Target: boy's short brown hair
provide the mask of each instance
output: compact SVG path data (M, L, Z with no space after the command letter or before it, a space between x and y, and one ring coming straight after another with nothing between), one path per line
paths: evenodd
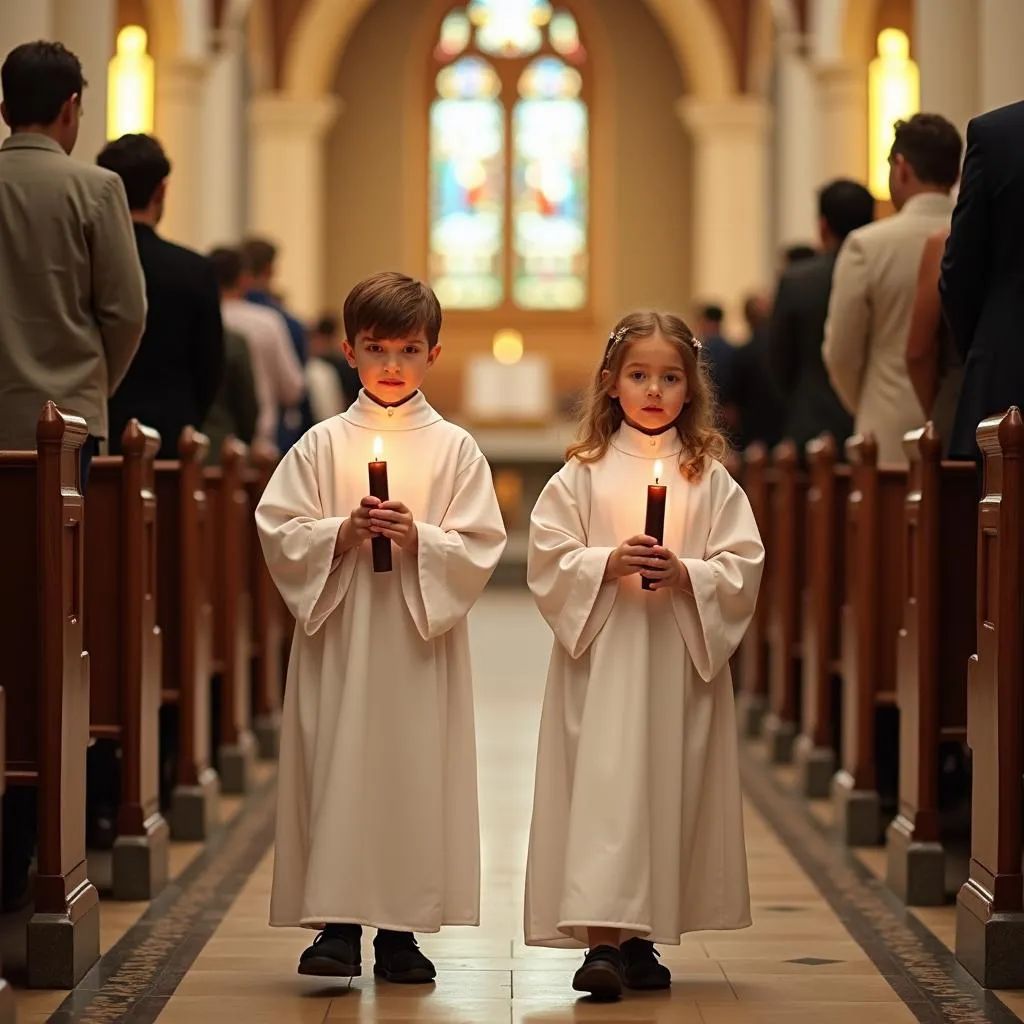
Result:
M437 345L442 321L441 306L432 289L424 283L397 272L381 272L359 282L349 293L344 303L343 316L345 331L348 342L354 345L360 331L371 331L379 338L405 339L422 330L431 349Z

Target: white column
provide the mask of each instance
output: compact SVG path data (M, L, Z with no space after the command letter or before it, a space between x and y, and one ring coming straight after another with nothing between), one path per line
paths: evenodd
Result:
M775 168L776 242L783 245L801 242L814 242L818 235L815 195L816 188L820 184L817 85L813 72L803 52L803 40L795 33L779 34L777 45L777 77L776 126L777 158Z
M155 134L164 148L172 165L164 218L161 224L161 233L171 240L190 247L198 247L200 240L200 205L203 188L201 152L202 142L202 110L207 67L205 61L186 58L158 61L156 79Z
M820 109L819 133L821 182L827 182L841 177L852 179L866 185L868 165L868 126L867 69L844 63L828 63L816 68Z
M244 173L244 129L245 107L243 85L245 37L240 29L231 28L222 34L220 49L212 59L205 83L201 117L201 173L202 185L199 198L199 230L197 244L204 253L217 244L231 244L239 240L243 230L244 217L242 180Z
M250 105L250 229L273 240L280 248L280 267L278 274L287 301L298 316L313 317L319 312L323 301L325 242L324 232L326 195L323 138L341 108L337 98L326 96L314 100L296 99L276 92L255 96Z
M90 0L89 4L77 0L54 0L54 14L53 35L79 57L88 83L83 99L83 115L78 139L73 156L85 162L93 163L106 142L107 98L107 78L109 61L113 55L116 18L116 0Z
M914 58L919 65L921 84L921 107L923 111L941 114L952 122L964 134L968 122L978 111L979 94L978 55L978 6L961 0L914 0Z
M738 96L719 101L708 101L685 97L678 102L678 113L692 137L694 164L693 212L694 295L701 300L722 302L732 316L737 316L746 293L762 289L768 283L768 175L770 113L764 101L750 96Z
M1021 45L1024 40L1024 0L979 0L979 26L980 110L988 110L1024 99L1024 59L1021 52Z
M0 64L12 49L23 43L41 40L50 40L54 39L52 13L50 0L0 0Z

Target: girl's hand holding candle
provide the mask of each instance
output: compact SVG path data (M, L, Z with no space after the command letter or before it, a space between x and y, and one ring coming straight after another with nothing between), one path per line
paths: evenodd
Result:
M605 581L615 580L641 572L644 568L654 564L652 554L657 542L655 538L643 535L637 535L626 541L613 551L609 557L604 576Z
M648 486L645 531L646 535L655 539L656 545L662 545L664 540L664 526L667 495L667 486L660 483L663 467L661 460L657 460L654 465L654 483ZM645 571L641 587L646 590L654 589L652 579Z

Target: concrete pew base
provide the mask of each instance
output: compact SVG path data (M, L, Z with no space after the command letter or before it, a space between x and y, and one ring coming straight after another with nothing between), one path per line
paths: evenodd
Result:
M832 781L836 768L836 756L833 750L823 747L816 747L810 737L801 734L793 743L793 761L796 769L798 792L807 799L827 799L830 794Z
M254 770L257 757L257 743L252 731L245 730L239 733L238 744L223 744L219 750L219 761L221 790L224 794L239 795L247 793L252 787Z
M790 764L792 760L794 743L796 736L796 728L795 723L782 720L772 712L765 717L763 728L768 761L773 764Z
M171 838L177 841L205 841L220 822L219 799L221 790L219 775L209 767L203 774L198 785L178 786L173 791L169 819Z
M254 730L260 759L276 761L279 755L281 723L280 714L274 714L258 717L254 723Z
M34 989L70 989L76 986L100 958L100 908L97 894L91 883L87 883L92 903L80 916L76 916L73 903L89 903L89 893L80 893L73 902L71 914L34 914L27 925L27 964L28 986Z
M882 839L880 799L877 792L854 789L855 783L849 772L841 769L834 777L832 783L832 794L837 832L842 841L848 846L878 846Z
M920 842L912 839L912 825L899 815L889 826L886 832L887 863L886 884L907 906L942 906L946 903L945 880L946 854L940 842Z
M157 896L167 884L169 877L170 828L161 815L155 815L146 824L146 835L118 836L113 846L112 877L113 896L116 900L137 901L148 901Z
M741 738L759 738L762 734L764 719L767 709L767 700L765 695L740 692L736 698L736 708L739 731Z
M1024 957L1020 953L1024 946L1024 913L992 913L987 897L969 881L961 889L957 904L956 929L956 955L958 960L983 987L995 989L1024 988Z

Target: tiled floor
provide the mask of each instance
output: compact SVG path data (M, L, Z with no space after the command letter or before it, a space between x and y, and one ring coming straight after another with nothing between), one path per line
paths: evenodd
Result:
M700 934L662 952L676 979L672 991L606 1006L577 1001L569 985L578 954L525 948L521 941L522 888L538 716L549 643L546 629L523 596L489 596L474 616L483 853L483 921L480 929L452 929L422 941L439 968L438 984L430 990L378 985L367 975L348 988L296 976L295 960L309 938L306 933L269 930L266 921L272 859L268 853L170 1001L159 1020L187 1024L226 1019L265 1021L375 1020L521 1024L578 1020L721 1024L866 1024L915 1020L761 818L748 807L748 847L755 912L755 927L740 932ZM368 937L365 970L372 963Z
M676 980L671 992L631 997L611 1006L578 1000L569 985L579 954L527 948L522 942L522 896L538 721L550 636L524 593L490 592L472 618L477 700L482 846L482 927L447 930L422 942L440 970L436 987L423 989L374 984L369 934L362 977L349 986L298 977L294 965L310 933L270 930L266 924L273 853L258 857L269 837L271 804L256 799L218 849L205 853L185 877L188 884L166 915L161 904L133 928L146 906L103 904L104 950L130 928L121 952L134 938L187 918L181 903L191 903L192 923L163 965L151 970L145 956L118 967L111 990L137 989L130 1013L86 992L81 1006L55 1019L146 1024L155 1019L172 1024L357 1021L535 1024L580 1021L662 1024L870 1024L955 1020L963 1024L1010 1020L1004 1007L985 1005L958 980L937 1000L902 963L893 943L908 939L898 918L885 924L868 886L879 888L866 872L853 876L848 865L764 765L745 755L747 845L756 924L741 932L697 934L661 951ZM44 1021L62 1003L64 992L19 995L19 1021ZM930 936L930 953L919 944L910 953L948 980L952 960ZM916 918L948 937L950 916L942 910ZM197 846L175 851L176 875L197 857ZM1015 1013L1024 1014L1024 1002L1007 993L1002 999ZM873 899L877 931L865 930ZM234 878L227 888L216 879Z

